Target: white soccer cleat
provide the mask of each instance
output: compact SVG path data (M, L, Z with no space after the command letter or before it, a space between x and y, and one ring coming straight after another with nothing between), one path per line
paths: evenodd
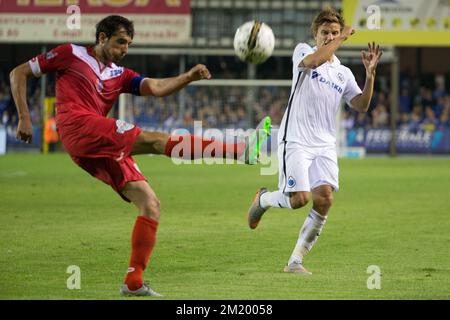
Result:
M294 261L285 266L283 270L286 273L292 273L308 276L313 274L305 268L302 264L303 263L296 262Z
M125 283L120 289L120 293L121 295L130 297L131 296L145 296L162 297L162 295L156 292L152 289L151 289L147 283L143 283L142 287L138 289L133 291L129 289L127 285Z

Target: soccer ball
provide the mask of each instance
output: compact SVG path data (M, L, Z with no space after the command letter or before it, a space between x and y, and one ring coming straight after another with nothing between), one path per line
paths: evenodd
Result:
M258 21L248 21L238 28L235 34L233 43L235 52L240 60L254 64L260 64L267 60L272 55L275 43L275 38L272 29L265 23Z

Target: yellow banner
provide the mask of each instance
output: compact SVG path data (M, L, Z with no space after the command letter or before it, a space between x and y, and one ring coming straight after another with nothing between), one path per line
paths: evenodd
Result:
M374 41L385 45L408 46L450 46L450 0L343 0L343 10L346 24L351 25L356 29L356 33L347 39L346 44L365 45L369 42Z

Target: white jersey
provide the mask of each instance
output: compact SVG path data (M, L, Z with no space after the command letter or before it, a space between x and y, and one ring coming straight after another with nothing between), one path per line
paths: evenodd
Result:
M299 67L300 62L308 55L316 51L317 47L311 48L307 43L299 43L294 50L293 58L293 80L290 98L281 123L277 142L292 142L311 147L319 147L336 146L336 116L340 106L341 97L350 105L350 101L356 96L362 93L356 82L351 70L341 64L337 57L333 55L333 63L327 62L314 69Z

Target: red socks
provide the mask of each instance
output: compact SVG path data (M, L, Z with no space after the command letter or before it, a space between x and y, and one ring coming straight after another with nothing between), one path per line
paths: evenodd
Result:
M206 157L216 157L217 152L217 157L238 159L245 149L245 143L226 144L210 139L204 139L198 136L190 135L186 135L182 136L170 136L170 137L165 147L165 156L179 158L190 160Z
M124 282L127 284L128 288L133 291L139 289L143 283L142 276L156 242L156 234L158 225L158 221L142 216L138 216L136 220L132 234L131 243L132 250L131 251L131 255L128 272Z

